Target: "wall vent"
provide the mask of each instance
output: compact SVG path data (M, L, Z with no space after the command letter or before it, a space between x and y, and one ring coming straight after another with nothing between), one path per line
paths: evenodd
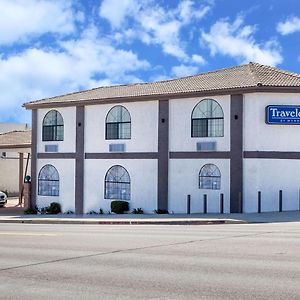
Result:
M109 144L109 152L125 152L125 144Z
M45 152L58 152L58 145L45 145Z
M197 151L216 151L216 142L198 142L196 145Z

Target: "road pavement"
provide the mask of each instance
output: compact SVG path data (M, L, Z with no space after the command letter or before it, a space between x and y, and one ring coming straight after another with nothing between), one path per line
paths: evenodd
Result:
M210 225L202 226L176 225L100 225L74 225L0 224L0 299L168 299L300 299L300 221L287 223Z

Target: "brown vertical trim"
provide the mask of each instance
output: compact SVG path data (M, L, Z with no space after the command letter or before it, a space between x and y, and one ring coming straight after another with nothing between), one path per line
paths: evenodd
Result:
M230 213L242 213L243 207L243 94L238 94L236 95L231 95L230 123L230 145L231 149L230 168Z
M158 198L157 208L159 209L168 210L168 174L169 152L169 100L160 100L159 103L158 129L158 189L158 193L157 200Z
M84 126L85 110L84 106L77 106L76 109L76 149L75 172L75 214L83 214L83 210L84 188Z
M37 110L35 109L33 110L32 111L32 135L31 139L32 143L31 150L31 196L30 207L33 208L36 206L36 202L37 184Z
M24 155L23 153L19 153L19 205L21 205L22 201L23 184L24 172Z

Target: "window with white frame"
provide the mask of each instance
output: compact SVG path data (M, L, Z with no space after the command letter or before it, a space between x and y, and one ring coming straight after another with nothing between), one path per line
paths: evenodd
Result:
M52 110L48 112L44 118L43 123L42 141L63 141L64 139L64 123L63 119L61 115L58 111L54 110Z
M224 136L224 116L223 111L219 103L212 99L204 99L197 104L194 108L192 113L191 124L191 137L220 137Z
M114 107L108 112L106 119L106 140L123 139L130 139L131 137L131 119L130 115L128 111L125 107L119 105Z
M38 195L45 196L59 196L59 174L55 167L51 165L45 165L40 171L38 178Z
M130 178L129 174L125 168L121 166L117 165L112 167L108 170L108 171L105 177L105 199L126 200L130 200Z
M219 190L221 187L221 175L220 171L216 165L212 164L205 164L201 169L199 175L199 188L202 189L208 189Z

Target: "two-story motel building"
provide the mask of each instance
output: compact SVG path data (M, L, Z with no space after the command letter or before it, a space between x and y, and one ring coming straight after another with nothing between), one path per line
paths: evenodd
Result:
M224 212L255 212L258 208L258 192L260 192L262 211L278 211L278 192L282 190L283 210L299 210L300 168L300 127L297 123L300 119L296 110L300 110L300 75L254 63L248 64L178 79L157 82L104 87L26 103L25 107L32 110L32 205L45 206L54 201L61 203L63 211L72 210L79 214L100 209L109 210L111 201L115 199L128 200L131 209L140 207L149 213L158 208L184 214L187 209L186 197L191 194L191 213L203 212L203 194L207 195L207 212L220 212L220 194L224 194Z

